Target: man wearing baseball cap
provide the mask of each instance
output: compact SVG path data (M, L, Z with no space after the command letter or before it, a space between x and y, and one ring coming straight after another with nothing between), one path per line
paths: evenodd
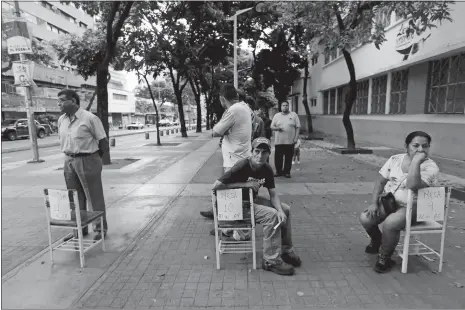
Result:
M245 202L249 200L248 189L252 187L254 194L254 205L256 222L262 224L264 233L263 244L263 256L262 269L282 275L293 275L295 271L293 267L299 267L301 264L301 259L294 253L292 242L291 230L290 207L286 204L281 202L275 189L274 174L271 166L267 163L271 150L271 144L269 140L263 137L258 137L252 143L252 156L248 158L238 161L230 170L226 172L214 183L213 188L215 190L238 188L243 188L242 198ZM261 185L268 189L270 200L258 196L258 192Z

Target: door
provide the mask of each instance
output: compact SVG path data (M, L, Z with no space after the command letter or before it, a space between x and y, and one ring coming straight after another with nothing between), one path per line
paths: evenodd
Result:
M18 120L16 124L17 137L18 136L28 136L28 125L27 120Z

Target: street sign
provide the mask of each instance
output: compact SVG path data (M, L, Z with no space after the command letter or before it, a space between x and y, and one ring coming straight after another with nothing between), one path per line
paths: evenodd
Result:
M33 75L34 63L29 61L21 62L13 62L12 70L13 72L15 82L14 86L20 86L27 87L32 86L33 80Z
M26 21L22 20L16 20L3 23L3 30L6 36L6 40L8 52L8 54L32 54L32 44L30 32L27 25Z

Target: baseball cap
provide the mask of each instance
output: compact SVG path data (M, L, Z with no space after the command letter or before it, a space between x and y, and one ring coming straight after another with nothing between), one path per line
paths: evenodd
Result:
M271 142L267 138L261 137L257 137L259 138L254 139L252 143L252 149L258 148L257 147L262 145L266 145L266 146L270 152L271 150Z

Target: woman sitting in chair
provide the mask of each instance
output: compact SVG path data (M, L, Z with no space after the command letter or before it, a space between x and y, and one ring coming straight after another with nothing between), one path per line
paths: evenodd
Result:
M406 224L406 212L408 189L415 190L427 187L435 186L439 170L438 166L433 160L428 157L431 142L431 138L427 133L420 131L416 131L409 134L405 140L406 153L391 156L384 165L379 172L381 176L374 184L373 197L372 204L360 215L360 222L367 232L371 239L371 243L366 247L365 252L371 254L378 254L378 259L373 269L380 274L388 271L396 264L391 258L399 241L401 230L405 228ZM395 199L397 210L391 213L384 208L379 198L386 193L392 193ZM414 202L412 216L413 221L416 221L416 205ZM382 233L377 225L383 223Z

